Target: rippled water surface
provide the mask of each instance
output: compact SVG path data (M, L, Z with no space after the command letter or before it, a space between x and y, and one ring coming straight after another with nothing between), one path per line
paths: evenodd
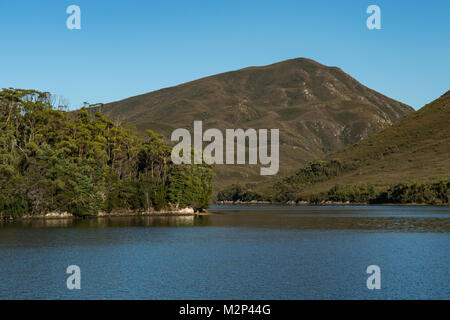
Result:
M222 206L210 209L218 214L195 217L140 217L104 218L81 220L37 220L0 224L0 299L197 299L450 299L450 207L347 206L329 207ZM81 269L81 290L68 290L66 286L66 267L77 264ZM366 268L370 265L378 265L381 269L381 290L368 290Z

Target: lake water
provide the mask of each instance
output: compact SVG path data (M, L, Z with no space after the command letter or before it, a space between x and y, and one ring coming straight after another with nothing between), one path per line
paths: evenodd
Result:
M209 209L220 214L196 217L147 217L101 218L82 220L40 220L4 223L0 227L0 299L294 299L450 299L450 207L355 206L323 207L222 206ZM81 290L68 290L66 286L66 267L77 264L81 269ZM366 285L368 265L378 265L381 270L381 290L369 290Z

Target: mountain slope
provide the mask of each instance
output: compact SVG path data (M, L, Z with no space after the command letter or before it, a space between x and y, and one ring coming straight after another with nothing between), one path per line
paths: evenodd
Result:
M450 90L438 99L428 104L406 118L388 128L327 157L324 163L329 163L333 160L338 160L348 168L342 170L336 176L332 175L309 184L299 183L299 173L304 175L305 169L300 170L294 175L286 177L280 185L291 194L290 198L308 198L314 195L328 192L334 185L359 185L370 183L378 190L384 190L390 185L413 181L424 183L450 178ZM261 186L257 189L264 190L266 186Z
M360 178L378 181L384 184L397 181L414 180L426 181L450 175L450 90L443 95L398 123L347 148L331 156L346 161L358 161L363 169L356 173Z
M320 158L392 125L414 111L410 107L376 92L364 86L338 68L324 66L312 60L300 58L261 67L252 67L216 75L105 105L102 111L111 118L125 121L142 132L146 129L151 129L170 138L171 132L177 128L192 128L194 120L203 120L203 129L217 128L223 131L227 128L280 128L280 174L284 174L314 158ZM244 179L249 182L262 179L259 175L257 168L249 166L217 166L216 170L219 186Z

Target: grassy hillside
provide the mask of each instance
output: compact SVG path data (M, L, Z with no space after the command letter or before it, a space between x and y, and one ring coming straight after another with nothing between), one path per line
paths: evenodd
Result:
M327 157L322 161L313 162L268 187L261 185L249 189L267 197L277 198L281 200L289 200L308 199L321 194L328 194L336 185L345 186L359 186L363 189L373 188L374 193L387 190L390 185L415 181L426 184L439 180L447 181L450 176L450 90L439 98L408 117L388 128Z
M280 174L288 174L311 159L323 157L387 127L400 120L413 111L410 107L389 98L366 87L338 68L325 66L312 60L300 58L260 67L252 67L216 75L112 103L103 106L102 110L109 118L126 121L130 125L135 125L140 132L150 129L164 134L167 139L175 128L192 128L194 120L203 120L203 129L214 128L224 130L228 128L280 128ZM218 187L243 180L257 182L262 180L258 168L253 166L230 166L220 165L215 168L217 178L215 182Z
M353 145L328 157L354 162L358 168L355 172L348 173L338 178L335 182L346 183L354 183L369 181L381 186L385 186L389 184L407 180L428 181L450 176L450 90L438 99L425 106L417 112L396 124Z

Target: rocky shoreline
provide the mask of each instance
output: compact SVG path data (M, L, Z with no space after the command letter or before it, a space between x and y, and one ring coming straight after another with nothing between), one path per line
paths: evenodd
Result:
M91 215L80 217L73 214L69 212L51 212L44 214L28 215L24 215L19 217L5 216L0 216L0 220L12 220L45 219L72 219L95 218L121 217L134 216L190 216L210 214L207 210L203 209L195 209L191 207L187 207L185 208L181 208L167 209L158 211L156 210L146 211L118 210L110 212L106 212L102 211L95 215Z

